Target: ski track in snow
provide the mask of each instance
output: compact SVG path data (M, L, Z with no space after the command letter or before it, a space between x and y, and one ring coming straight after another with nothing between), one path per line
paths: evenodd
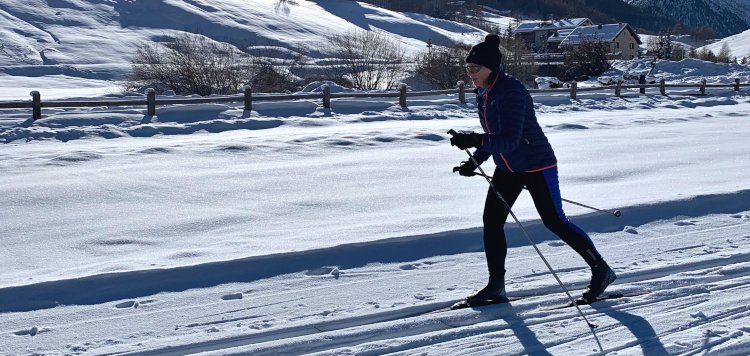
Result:
M178 293L161 293L146 299L57 308L46 314L39 311L3 314L0 330L12 330L11 345L21 346L21 338L43 338L45 333L67 333L75 340L78 330L87 330L92 323L103 330L117 330L116 325L155 324L143 329L114 334L64 346L70 354L85 354L90 348L94 354L155 355L180 355L188 353L274 355L314 354L327 355L431 354L435 350L462 350L462 354L483 354L502 347L504 355L551 354L572 350L597 350L588 327L573 309L549 310L568 301L548 274L521 267L536 258L527 247L519 247L510 252L523 258L509 260L509 296L530 296L507 305L434 313L427 312L446 307L482 283L480 278L469 278L471 283L450 278L475 273L483 268L482 254L474 253L440 256L405 263L380 264L344 269L326 267L249 282L217 286L212 300L193 300ZM750 293L750 232L750 211L686 219L657 220L637 227L639 235L617 232L595 234L596 239L617 238L621 243L607 248L637 251L627 260L609 262L618 272L618 279L609 292L648 293L640 296L600 302L582 309L597 326L596 333L609 355L694 355L720 348L727 354L739 355L749 352L748 326L742 323L750 314L747 298ZM585 269L558 265L563 280L573 292L581 290L588 280ZM566 247L551 243L544 250L555 264L563 264ZM151 347L147 336L156 333L172 340L169 347ZM210 333L210 340L194 343L189 341L193 333ZM393 280L393 288L372 291L367 285L379 285ZM669 250L657 241L668 238L678 241ZM85 319L73 321L69 314L89 314ZM314 282L301 289L294 286L311 278ZM439 298L445 287L454 299ZM180 320L178 325L165 324L164 320ZM668 236L662 233L676 228L681 230ZM405 302L405 294L412 294L412 302ZM670 261L668 266L653 262L661 260ZM178 315L175 319L163 318L167 315Z

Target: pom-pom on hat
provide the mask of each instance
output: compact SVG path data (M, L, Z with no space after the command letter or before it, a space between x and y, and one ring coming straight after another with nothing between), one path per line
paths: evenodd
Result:
M499 71L502 58L502 54L499 49L500 41L500 37L495 34L488 34L485 38L484 42L479 43L472 48L466 58L466 63L472 63L481 65L488 68L494 72L498 72Z

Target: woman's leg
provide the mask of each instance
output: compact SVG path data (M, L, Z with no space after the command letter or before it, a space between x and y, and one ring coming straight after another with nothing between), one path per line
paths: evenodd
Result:
M509 212L503 205L495 192L490 187L487 194L485 204L483 216L483 222L484 230L483 235L485 252L487 261L490 279L504 279L505 271L505 261L507 253L507 244L504 230L504 226ZM508 205L512 206L518 197L524 186L521 176L517 173L512 173L496 168L492 180L493 184Z
M563 210L557 171L557 166L543 171L528 173L527 185L537 210L545 226L551 231L561 238L564 242L570 246L591 266L596 265L602 258L588 235L581 229L570 221L566 216Z
M533 200L545 226L557 235L567 244L573 248L591 267L592 275L591 280L583 294L583 298L587 300L596 300L615 279L616 275L602 258L589 237L584 231L569 221L562 210L562 199L560 194L557 168L555 167L539 172L530 173L527 182L527 187L531 193Z

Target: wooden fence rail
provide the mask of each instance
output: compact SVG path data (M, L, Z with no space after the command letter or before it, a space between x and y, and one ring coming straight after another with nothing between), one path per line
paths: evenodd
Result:
M459 102L466 103L465 94L465 86L464 82L457 82L457 89L408 92L405 84L400 85L398 91L367 93L331 93L330 88L326 85L321 93L287 94L253 94L251 87L244 87L241 94L226 96L216 96L200 98L171 98L157 99L154 89L146 89L146 99L134 100L65 101L54 101L42 102L40 92L36 91L31 92L32 102L0 102L0 109L32 108L32 119L37 120L42 118L42 108L81 107L95 107L146 106L148 115L152 116L156 115L156 105L204 104L209 103L244 102L244 109L250 111L254 101L303 100L307 99L322 100L324 108L331 108L331 99L338 98L381 98L398 97L400 106L407 107L407 97L414 97L438 95L457 94ZM740 87L749 87L750 83L741 84L740 79L735 79L735 84L707 84L705 80L698 84L689 84L681 83L667 84L663 78L658 84L624 84L621 79L617 84L597 87L579 88L576 82L572 82L570 88L554 89L529 89L530 94L551 93L569 93L571 99L576 101L578 92L586 92L608 90L614 89L614 96L622 96L622 89L639 89L641 94L645 94L646 88L659 88L661 95L666 95L666 88L698 88L701 95L705 95L706 88L732 88L736 91L740 91Z

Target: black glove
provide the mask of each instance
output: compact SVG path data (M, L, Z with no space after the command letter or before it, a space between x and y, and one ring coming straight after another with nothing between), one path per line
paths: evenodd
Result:
M471 132L467 133L463 132L459 132L454 134L450 141L452 146L456 146L460 149L465 149L475 147L481 147L483 141L482 136L483 135Z
M453 168L453 172L459 172L460 175L468 177L476 175L475 171L478 166L472 162L474 161L472 160L468 160L470 161L465 161L461 162L460 166L455 167Z

